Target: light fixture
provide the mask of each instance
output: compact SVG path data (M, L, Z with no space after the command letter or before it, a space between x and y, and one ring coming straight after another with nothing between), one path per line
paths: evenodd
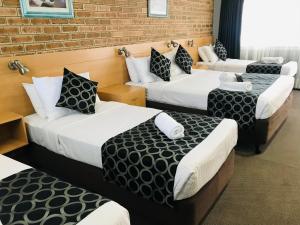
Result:
M171 41L171 45L175 48L179 45L178 43L172 40Z
M12 60L14 61L9 61L8 66L10 70L18 70L21 75L23 75L29 72L30 70L25 66L20 62L22 61L16 60Z
M194 40L188 40L188 45L189 47L193 47L194 45Z
M124 55L125 57L129 57L130 55L129 51L124 47L123 47L119 49L118 50L118 55Z

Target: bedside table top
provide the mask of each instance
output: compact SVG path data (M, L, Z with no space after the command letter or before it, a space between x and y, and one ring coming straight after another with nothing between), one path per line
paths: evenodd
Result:
M198 64L192 66L193 69L198 69L207 70L210 68L208 66L204 65L198 65L200 64L196 65Z
M126 93L130 94L132 92L143 90L145 89L142 87L137 87L124 84L120 84L122 85L115 85L103 88L100 88L98 91L98 93Z
M22 119L23 117L23 116L16 113L10 112L0 112L0 124L2 124L16 120Z

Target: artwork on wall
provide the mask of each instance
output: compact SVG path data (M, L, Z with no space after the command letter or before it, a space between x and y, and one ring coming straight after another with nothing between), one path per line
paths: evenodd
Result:
M74 17L72 0L20 0L21 9L23 17L29 17L38 18L36 17L45 18L72 18Z
M148 16L151 17L168 17L168 0L148 0Z

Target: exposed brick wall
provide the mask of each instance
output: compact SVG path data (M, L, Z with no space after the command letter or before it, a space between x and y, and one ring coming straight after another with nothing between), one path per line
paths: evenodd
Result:
M0 0L0 56L19 55L87 48L121 45L142 42L156 41L185 38L190 37L198 37L211 35L212 29L213 0L169 0L169 18L147 18L147 0L74 0L75 19L26 19L22 18L19 6L19 0Z

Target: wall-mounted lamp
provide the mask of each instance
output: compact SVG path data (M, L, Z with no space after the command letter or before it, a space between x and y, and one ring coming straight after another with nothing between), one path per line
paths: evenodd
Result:
M124 55L125 57L129 57L130 55L129 51L124 47L123 47L119 49L118 50L118 55Z
M175 49L179 44L178 43L172 40L171 43L171 44Z
M167 43L167 47L170 48L172 47L176 48L179 44L176 42L172 40L172 41Z
M188 45L189 47L193 47L194 45L194 40L188 40Z
M14 61L9 61L8 66L10 70L18 70L21 75L23 75L29 72L29 69L25 66L18 60L12 60Z

